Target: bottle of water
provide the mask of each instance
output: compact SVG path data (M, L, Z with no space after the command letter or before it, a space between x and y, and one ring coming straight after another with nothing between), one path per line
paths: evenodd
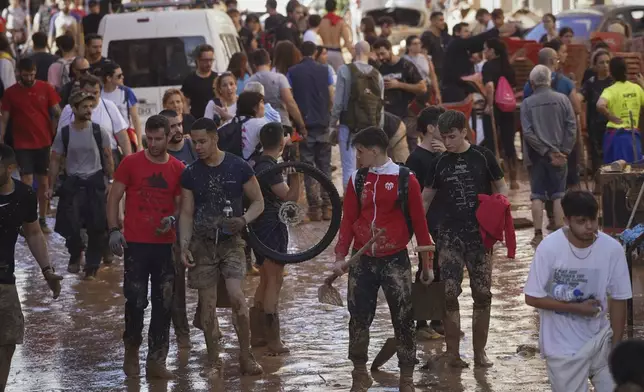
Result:
M552 290L552 294L553 298L559 301L568 302L580 301L583 297L583 292L577 288L572 288L565 284L558 284L553 286Z
M225 219L228 219L233 217L233 211L230 200L225 200L225 206L223 209L223 214ZM231 235L233 234L229 232L224 229L222 229L223 234Z

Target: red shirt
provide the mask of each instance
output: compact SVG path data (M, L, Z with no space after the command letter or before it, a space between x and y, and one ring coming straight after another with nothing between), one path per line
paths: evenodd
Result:
M25 87L21 83L17 83L7 89L2 99L2 112L9 112L12 125L14 148L19 150L30 149L39 149L51 146L53 138L50 109L60 102L60 98L53 87L47 82L37 80L32 87Z
M372 238L372 236L382 228L386 228L386 234L378 239L371 248L365 254L376 257L382 257L395 254L407 248L410 238L405 217L398 203L398 184L399 166L390 160L385 165L370 169L365 179L360 210L354 186L356 172L351 177L347 189L343 205L343 212L338 241L334 251L337 257L345 257L348 253L353 239L353 249L359 249ZM419 246L425 246L434 244L429 234L420 188L418 181L413 173L409 176L408 195L408 206L414 232Z
M163 218L174 214L176 209L175 198L181 194L180 178L185 166L182 162L171 156L167 162L162 164L152 162L147 157L144 150L126 157L119 165L114 175L114 180L126 185L125 217L124 222L124 234L126 241L136 243L173 243L177 237L174 229L165 234L157 235L156 231Z

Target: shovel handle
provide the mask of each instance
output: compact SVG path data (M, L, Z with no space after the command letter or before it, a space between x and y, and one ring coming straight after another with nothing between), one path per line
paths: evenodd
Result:
M347 263L347 267L350 266L359 260L362 255L369 249L378 238L386 233L386 229L382 228L364 245L354 254L352 256ZM330 285L337 279L340 275L334 273L328 276L325 280L325 284Z

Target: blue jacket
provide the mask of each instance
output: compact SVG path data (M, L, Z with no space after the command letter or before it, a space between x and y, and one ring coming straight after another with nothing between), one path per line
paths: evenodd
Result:
M297 103L305 123L307 129L322 128L328 128L330 117L330 99L329 86L333 85L333 76L328 66L315 62L312 58L308 57L289 69L287 76L292 87L294 99Z

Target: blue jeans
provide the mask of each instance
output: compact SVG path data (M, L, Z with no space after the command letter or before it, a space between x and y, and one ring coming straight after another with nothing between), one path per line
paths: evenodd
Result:
M566 165L559 167L553 165L550 161L549 157L540 157L536 159L532 159L532 165L530 169L531 196L531 200L540 200L544 201L560 199L565 195L567 174L568 169Z
M338 132L338 142L340 149L343 185L345 192L346 190L351 176L356 170L356 150L351 144L351 133L348 127L340 124Z

